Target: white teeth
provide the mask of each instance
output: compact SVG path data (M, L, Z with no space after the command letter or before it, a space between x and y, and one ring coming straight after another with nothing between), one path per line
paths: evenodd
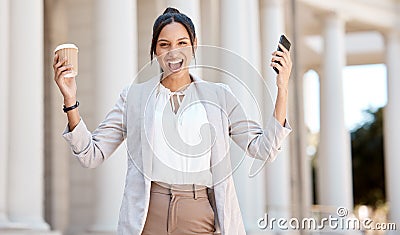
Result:
M183 62L183 60L177 60L175 61L170 61L167 63L174 64L175 64Z
M180 70L183 64L183 59L179 60L171 61L168 61L168 67L169 67L171 71L176 72Z

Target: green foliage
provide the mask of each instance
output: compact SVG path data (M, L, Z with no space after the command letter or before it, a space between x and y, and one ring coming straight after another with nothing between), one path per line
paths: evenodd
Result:
M358 128L352 131L351 135L352 153L353 185L354 201L355 205L360 204L368 205L376 207L386 202L385 188L384 167L383 127L383 107L375 111L369 110L364 112L371 117L371 121L364 124Z

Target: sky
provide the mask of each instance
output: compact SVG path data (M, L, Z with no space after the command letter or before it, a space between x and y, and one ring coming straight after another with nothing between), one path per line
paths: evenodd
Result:
M351 130L368 121L368 116L363 113L363 111L370 108L372 109L376 109L387 104L387 93L386 66L383 64L348 66L343 69L343 86L344 108L345 123L348 130ZM305 122L309 129L314 133L319 132L319 87L318 74L313 71L309 71L304 78L304 90Z

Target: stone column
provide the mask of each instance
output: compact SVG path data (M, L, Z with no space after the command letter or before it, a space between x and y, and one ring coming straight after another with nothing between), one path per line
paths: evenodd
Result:
M398 141L400 138L400 127L399 123L400 113L399 106L400 98L400 94L399 90L400 86L400 36L399 32L391 32L387 37L387 48L386 55L388 96L387 107L386 105L384 116L384 134L385 164L386 184L386 188L390 211L389 221L399 223L400 219L400 187L397 181L400 176L398 168L400 165L400 157L399 159L400 147ZM396 234L395 233L388 233L390 234Z
M217 46L219 45L220 39L219 41L220 36L219 32L220 26L219 22L220 18L220 14L219 3L218 1L210 0L201 0L201 25L205 25L208 27L202 27L200 32L199 30L196 31L200 34L201 33L202 40L202 44L208 45Z
M345 55L346 55L344 40L345 38L345 21L338 15L333 13L325 16L324 21L324 30L323 34L324 40L323 73L320 82L320 139L318 159L318 202L323 205L332 206L332 212L336 212L336 207L343 206L350 210L354 209L353 208L352 178L351 161L350 136L345 126L343 96L342 71L346 63Z
M197 31L198 34L201 34L201 44L208 49L215 50L210 47L215 47L220 45L220 26L219 22L220 18L220 5L219 1L211 0L201 0L201 25L205 25L207 27L202 27L201 31ZM202 64L206 64L213 65L218 68L220 61L218 53L202 53L201 60L197 60ZM202 77L208 81L215 82L220 82L220 76L216 76L217 71L210 69L202 69Z
M0 228L6 227L8 223L7 212L7 178L8 142L8 135L9 131L8 126L9 117L8 108L9 96L8 92L9 82L9 38L9 0L0 0L0 50L1 52L0 57L0 110L3 110L0 115L0 130L2 130L0 133Z
M304 56L307 49L303 47L305 38L305 33L301 23L300 4L295 1L290 1L289 5L291 9L290 14L290 32L289 36L292 43L291 54L293 65L291 77L289 84L289 114L294 115L289 118L294 131L291 136L290 140L291 144L290 148L291 152L290 160L291 194L292 216L298 218L308 218L311 216L313 200L312 175L312 166L311 159L306 152L308 134L305 121L305 110L304 99L307 92L304 89L304 76L307 71L305 63L309 60ZM310 233L302 230L301 234L305 235Z
M9 87L9 131L9 138L8 179L7 201L10 221L19 223L22 227L31 229L48 230L49 227L43 218L43 210L44 200L43 193L44 181L43 174L44 163L43 159L44 151L43 138L44 134L43 109L43 1L37 0L28 1L20 0L14 0L10 2L10 60Z
M189 0L191 1L183 0L167 0L167 6L165 7L173 7L177 8L180 12L185 14L189 17L190 17L193 22L195 26L196 32L198 37L201 36L201 24L200 1L198 0ZM161 11L160 14L162 13Z
M232 52L225 52L220 55L222 69L237 76L239 81L233 77L222 74L223 82L229 85L241 103L246 113L247 118L259 121L262 125L262 116L264 104L262 94L262 90L267 90L261 75L261 51L259 9L258 1L252 0L224 0L220 2L220 33L221 47ZM236 186L238 198L242 213L244 225L248 234L257 234L262 231L257 227L257 220L263 216L265 212L265 171L261 169L263 162L244 155L243 151L238 148L235 144L231 144L231 156L234 167L238 166L235 170L233 174Z
M96 92L95 107L96 105L95 118L96 123L100 123L113 106L118 98L120 93L125 86L133 82L137 68L137 36L136 1L124 1L118 4L110 0L100 0L95 3L95 44L94 69ZM93 224L90 228L90 232L97 232L114 234L117 228L117 224L122 197L125 179L127 156L124 142L119 149L114 153L112 157L102 164L99 168L95 170L95 191L93 195L95 199Z
M70 165L69 163L72 158L70 149L61 135L62 130L66 127L67 120L66 115L62 110L63 98L54 80L54 74L52 66L53 62L54 50L61 43L68 42L67 37L72 34L68 30L68 26L71 27L71 19L67 17L66 12L76 12L66 6L69 4L65 1L51 0L45 0L44 4L44 77L45 81L44 86L44 121L46 125L44 143L45 147L44 152L45 170L44 168L45 186L45 220L50 224L52 229L65 232L70 227L68 215L73 206L70 202L70 187L73 183L70 179ZM72 40L80 46L81 43L72 36ZM85 77L80 74L76 79L80 80ZM78 80L78 93L80 88ZM82 17L78 20L82 23ZM80 66L82 61L80 55ZM82 66L79 73L82 73Z
M266 122L272 116L277 93L276 80L276 73L270 66L271 53L277 49L279 39L281 34L286 34L284 26L284 12L283 7L284 1L278 0L261 0L261 24L262 34L263 68L264 80L270 90L264 94L264 113ZM265 210L271 216L278 218L289 218L291 213L290 212L291 198L290 200L290 161L289 140L286 140L284 146L282 146L282 151L274 162L266 166L266 184L267 186L266 195L267 202Z

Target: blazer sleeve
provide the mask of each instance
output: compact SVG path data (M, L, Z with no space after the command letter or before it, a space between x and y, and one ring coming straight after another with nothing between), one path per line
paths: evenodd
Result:
M265 161L274 161L281 148L282 143L292 130L288 121L286 119L284 127L277 121L275 117L271 116L265 128L263 128L257 121L248 119L245 111L239 101L226 84L221 84L224 89L229 127L229 134L233 141L250 156Z
M72 154L78 159L82 166L89 168L95 168L105 161L119 146L124 141L126 134L126 126L124 123L124 116L127 93L130 87L126 87L121 93L119 98L116 103L106 117L92 133L88 130L82 118L77 126L70 133L68 126L67 126L62 135L69 145L72 151Z

